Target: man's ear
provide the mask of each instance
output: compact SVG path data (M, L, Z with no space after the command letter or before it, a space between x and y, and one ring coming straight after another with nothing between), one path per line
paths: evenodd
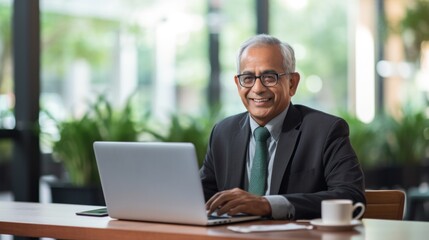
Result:
M234 80L238 90L240 90L241 85L239 84L239 80L236 74L234 77Z
M295 72L290 74L290 82L289 86L290 90L290 96L294 96L297 90L300 79L300 74L297 72Z

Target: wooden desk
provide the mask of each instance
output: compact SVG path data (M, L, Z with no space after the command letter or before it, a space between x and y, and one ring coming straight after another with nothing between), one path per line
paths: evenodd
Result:
M315 230L303 230L259 233L243 234L230 231L225 226L205 227L169 224L115 220L109 217L93 217L77 216L74 212L93 209L93 206L58 204L48 204L13 202L0 202L0 234L7 234L31 237L46 237L62 239L145 239L187 239L191 240L204 239L303 239L426 239L429 234L429 223L422 222L381 220L363 219L364 226L358 227L350 231L334 232ZM285 221L254 221L246 223L237 223L237 225L266 224L276 224L289 223Z

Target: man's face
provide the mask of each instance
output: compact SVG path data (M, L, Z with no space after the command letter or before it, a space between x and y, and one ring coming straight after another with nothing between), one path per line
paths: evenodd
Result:
M295 94L300 78L298 73L291 74L280 76L276 85L271 87L265 87L258 78L252 88L245 88L241 86L237 77L235 77L235 82L237 86L239 94L244 105L251 115L254 120L260 125L263 126L283 111L289 104L292 96ZM278 46L268 45L259 45L255 46L250 46L244 51L240 60L240 74L244 73L259 76L265 73L272 73L274 72L279 74L285 72L283 65L283 59Z

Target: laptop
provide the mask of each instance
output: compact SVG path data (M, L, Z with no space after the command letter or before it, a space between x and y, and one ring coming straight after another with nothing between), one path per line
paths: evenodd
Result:
M259 219L259 216L240 215L234 216L225 215L208 217L205 207L205 202L194 145L189 143L141 142L112 142L100 141L94 143L94 149L107 209L109 216L115 219L161 222L197 225L214 225Z

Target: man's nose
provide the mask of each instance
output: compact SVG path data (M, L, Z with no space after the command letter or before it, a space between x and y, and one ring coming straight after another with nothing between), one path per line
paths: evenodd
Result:
M256 77L254 85L252 88L253 91L256 92L260 92L265 90L266 88L262 83L261 76L257 77Z

